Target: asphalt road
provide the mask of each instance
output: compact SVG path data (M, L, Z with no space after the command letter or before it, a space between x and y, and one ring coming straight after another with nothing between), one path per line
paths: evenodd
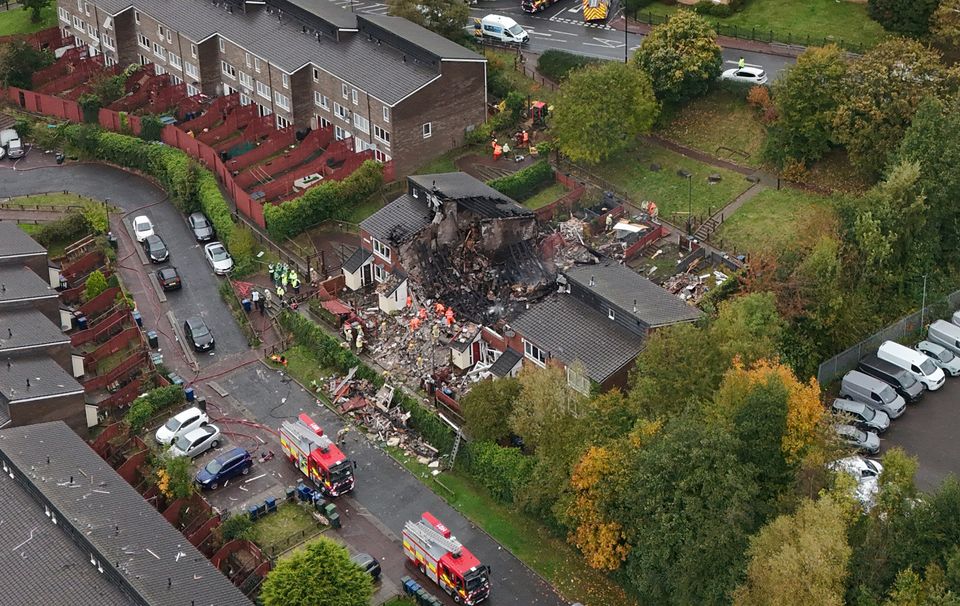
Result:
M171 202L165 202L165 193L144 179L118 169L100 165L84 164L21 169L30 165L29 161L18 164L19 171L10 170L7 162L0 171L0 197L11 197L35 193L66 190L92 198L107 201L125 212L123 219L126 226L136 215L145 214L154 222L156 232L165 242L171 253L168 263L149 266L148 271L168 265L176 266L182 277L183 289L167 293L167 304L174 313L180 326L187 317L198 315L203 318L214 334L217 345L213 354L195 354L201 369L224 357L248 351L247 342L217 290L221 279L215 276L206 261L201 247L194 239L183 217ZM141 263L138 256L132 255L120 262L128 265ZM125 233L115 234L121 238L130 237Z

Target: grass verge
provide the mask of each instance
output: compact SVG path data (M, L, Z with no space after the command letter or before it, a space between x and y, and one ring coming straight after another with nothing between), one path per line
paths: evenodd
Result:
M9 198L0 205L5 208L16 208L20 206L26 209L32 208L38 206L42 207L47 206L82 206L89 203L101 204L100 200L96 200L72 193L55 192L51 193Z
M56 241L47 247L48 257L51 258L56 258L61 256L64 254L66 247L73 243L73 241ZM21 223L17 226L30 236L34 236L38 234L42 228L44 224L25 223Z
M784 188L780 190L770 189L761 192L747 202L722 224L714 238L726 250L754 252L765 250L778 250L788 247L797 240L799 230L805 221L829 219L834 213L830 198L791 188Z
M522 202L522 205L528 209L535 210L554 202L567 193L567 189L558 183L553 183L533 196Z
M488 69L497 69L501 71L505 80L511 89L519 92L525 96L529 96L534 100L540 100L552 104L556 99L557 93L543 85L536 82L515 68L516 53L512 51L491 49L487 48L484 52L490 66Z
M31 22L31 11L23 9L19 7L12 7L7 11L0 12L0 36L16 34L27 34L51 27L55 26L57 22L56 4L41 9L41 19L38 23Z
M267 553L274 556L320 533L323 529L306 508L296 503L281 503L276 512L256 521L251 532L251 539L256 543Z
M332 370L321 366L316 357L306 348L300 345L296 345L283 352L287 359L287 367L286 372L298 380L309 389L315 385L323 383L330 377L336 373Z
M766 130L757 117L756 110L748 104L743 96L725 89L717 89L706 96L693 101L670 114L659 132L662 136L685 146L696 149L717 157L730 160L739 164L755 167L760 165L760 153ZM722 147L745 152L747 157L719 149Z

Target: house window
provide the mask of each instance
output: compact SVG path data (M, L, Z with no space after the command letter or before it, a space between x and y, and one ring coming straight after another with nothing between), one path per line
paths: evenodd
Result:
M312 73L313 71L313 78L314 82L318 82L319 80L319 76L320 72L317 68L313 68Z
M86 2L84 2L84 11L87 16L91 16L91 7L90 3Z
M190 62L185 62L185 71L188 76L195 78L199 78L199 74L198 67Z
M378 256L389 262L392 258L390 256L391 252L390 248L377 239L372 237L371 238L373 252Z
M192 84L188 84L186 88L188 96L192 97L200 94L200 89Z
M235 67L224 61L222 61L222 73L232 79L236 79L237 72Z
M252 99L247 95L241 92L239 96L240 102L240 104L244 106L248 105L252 103Z
M77 9L78 11L82 11L83 9L83 5L82 7L83 1L84 0L77 0Z
M355 113L353 116L353 123L356 128L362 132L369 134L369 120L364 117L360 115Z
M358 105L358 91L355 89L353 89L351 95L352 93L352 101L354 105Z
M111 50L116 50L115 40L110 36L104 32L101 37L104 47Z
M589 396L591 384L589 378L568 366L566 370L568 386L582 394Z
M254 69L258 74L261 70L260 63L260 59L256 57L254 57Z
M327 119L323 117L317 116L318 120L319 128L323 129L324 128L328 128L331 124L331 122Z
M523 340L525 357L529 359L536 364L540 366L545 366L547 357L546 353L525 339Z
M271 91L269 87L265 84L259 81L255 81L256 89L258 95L269 100L271 97Z
M280 108L290 110L290 99L286 96L277 91L274 96L276 105Z
M288 89L289 89L290 80L289 79L289 75L284 73L283 75L282 73L282 84L283 88Z
M317 91L314 91L315 104L320 107L324 109L329 111L329 98Z
M78 17L74 15L73 20L74 27L81 35L85 29L85 25L83 21ZM149 49L149 46L145 47Z
M283 129L289 127L290 123L287 119L282 116L278 115L276 117L276 124L278 129Z
M375 138L379 140L388 145L389 145L390 141L390 133L386 131L378 125L374 125L374 134Z
M105 56L105 65L106 67L110 67L117 64L117 60L112 58L113 57Z
M252 90L254 88L252 76L243 72L239 72L239 78L240 84L248 89Z
M375 160L381 163L385 163L390 162L391 158L389 155L378 149L374 149L374 154Z
M161 75L166 73L166 71L164 67L159 64L154 64L156 76L157 75Z
M153 51L154 55L161 59L166 59L166 52L164 48L157 43L153 43Z
M342 140L351 137L351 133L341 128L340 126L335 126L335 140Z
M191 42L190 48L191 46L191 54L192 58L197 58L198 50L197 45L192 43Z
M349 117L349 113L347 109L338 103L334 103L334 114L339 118L343 119L349 123L350 121Z
M134 14L135 19L135 23L139 24L140 22L140 15L138 11L135 11Z
M235 90L231 86L227 84L223 84L223 95L226 96L232 95Z
M150 48L150 43L148 39L142 34L138 34L138 45L143 48L149 50Z
M259 113L260 117L270 115L273 113L271 109L266 106L262 105L258 105Z
M162 40L165 36L165 29L162 25L158 25L157 29L158 33L158 35Z
M429 122L422 125L422 135L424 139L428 138L432 136L432 123Z
M58 11L59 19L69 24L70 22L70 16L68 12L62 7L58 7Z
M225 46L224 41L221 37L220 39L219 37L218 42L220 52L225 52Z
M179 69L182 67L181 58L176 54L170 51L169 56L169 60L170 64Z
M381 109L383 109L383 120L386 124L390 122L390 108L385 106Z
M174 84L175 85L179 85L183 83L183 79L175 75L171 74L171 78Z
M615 320L615 312L612 308L608 308L608 319L611 320Z
M378 282L384 282L387 278L386 271L384 267L378 264L374 264L374 279Z
M347 84L343 83L342 83L341 87L343 100L344 99L348 99L349 97L349 92Z
M141 65L146 65L151 62L145 56L138 54L139 61Z
M245 66L249 68L250 67L251 67L252 62L250 53L245 53Z
M93 24L88 23L87 26L87 32L89 36L95 39L97 38L97 33L95 28Z
M418 190L415 188L412 189L412 194L413 198L417 199L418 197Z

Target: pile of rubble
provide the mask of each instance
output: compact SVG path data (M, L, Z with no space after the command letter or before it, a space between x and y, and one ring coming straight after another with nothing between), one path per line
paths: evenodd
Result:
M689 272L679 273L669 278L664 282L663 287L683 300L698 305L709 290L725 281L729 277L721 271L713 271L698 275Z

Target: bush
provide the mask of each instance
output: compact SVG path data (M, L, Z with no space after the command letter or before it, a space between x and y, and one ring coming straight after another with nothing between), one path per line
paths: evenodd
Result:
M92 231L98 234L103 234L107 232L109 228L109 220L106 205L95 202L88 202L82 205L80 212Z
M97 124L99 120L99 111L103 104L99 96L92 93L85 93L79 97L78 102L82 112L83 121L90 124Z
M49 248L58 243L71 243L87 235L91 228L83 214L79 212L70 212L58 220L43 224L33 236L35 240L45 247Z
M107 281L103 273L98 270L94 270L87 278L85 284L85 294L86 302L94 298L104 292L108 287Z
M505 99L510 92L514 90L512 84L507 76L508 70L512 69L501 56L491 54L487 56L487 90L490 97L495 100Z
M176 405L182 404L185 400L185 395L181 387L174 385L153 389L135 400L124 418L130 426L132 431L139 432L147 421L157 414Z
M737 10L733 7L733 3L729 4L716 4L710 0L701 0L692 7L694 11L702 15L706 15L718 17L729 17Z
M502 502L511 503L530 479L535 461L516 448L503 447L493 442L480 441L470 443L463 449L465 465L469 473L491 492L493 496Z
M572 71L593 64L599 63L599 60L590 58L560 50L550 49L541 54L537 62L537 70L544 76L557 83L561 83L568 75Z
M513 174L490 181L487 184L507 196L519 201L524 200L532 196L547 183L554 179L553 168L544 158Z
M220 526L220 528L224 541L227 542L236 539L244 539L248 540L251 538L254 524L247 515L239 514L228 517Z
M146 115L141 118L141 127L140 138L146 141L161 141L161 133L164 127L164 124L157 115Z
M256 269L256 263L254 253L257 247L257 242L252 230L245 226L240 226L234 228L229 240L228 246L234 259L234 270L232 275L236 278L242 277L253 273Z
M492 118L470 130L466 133L465 142L470 145L481 144L487 144L491 141L493 130Z

